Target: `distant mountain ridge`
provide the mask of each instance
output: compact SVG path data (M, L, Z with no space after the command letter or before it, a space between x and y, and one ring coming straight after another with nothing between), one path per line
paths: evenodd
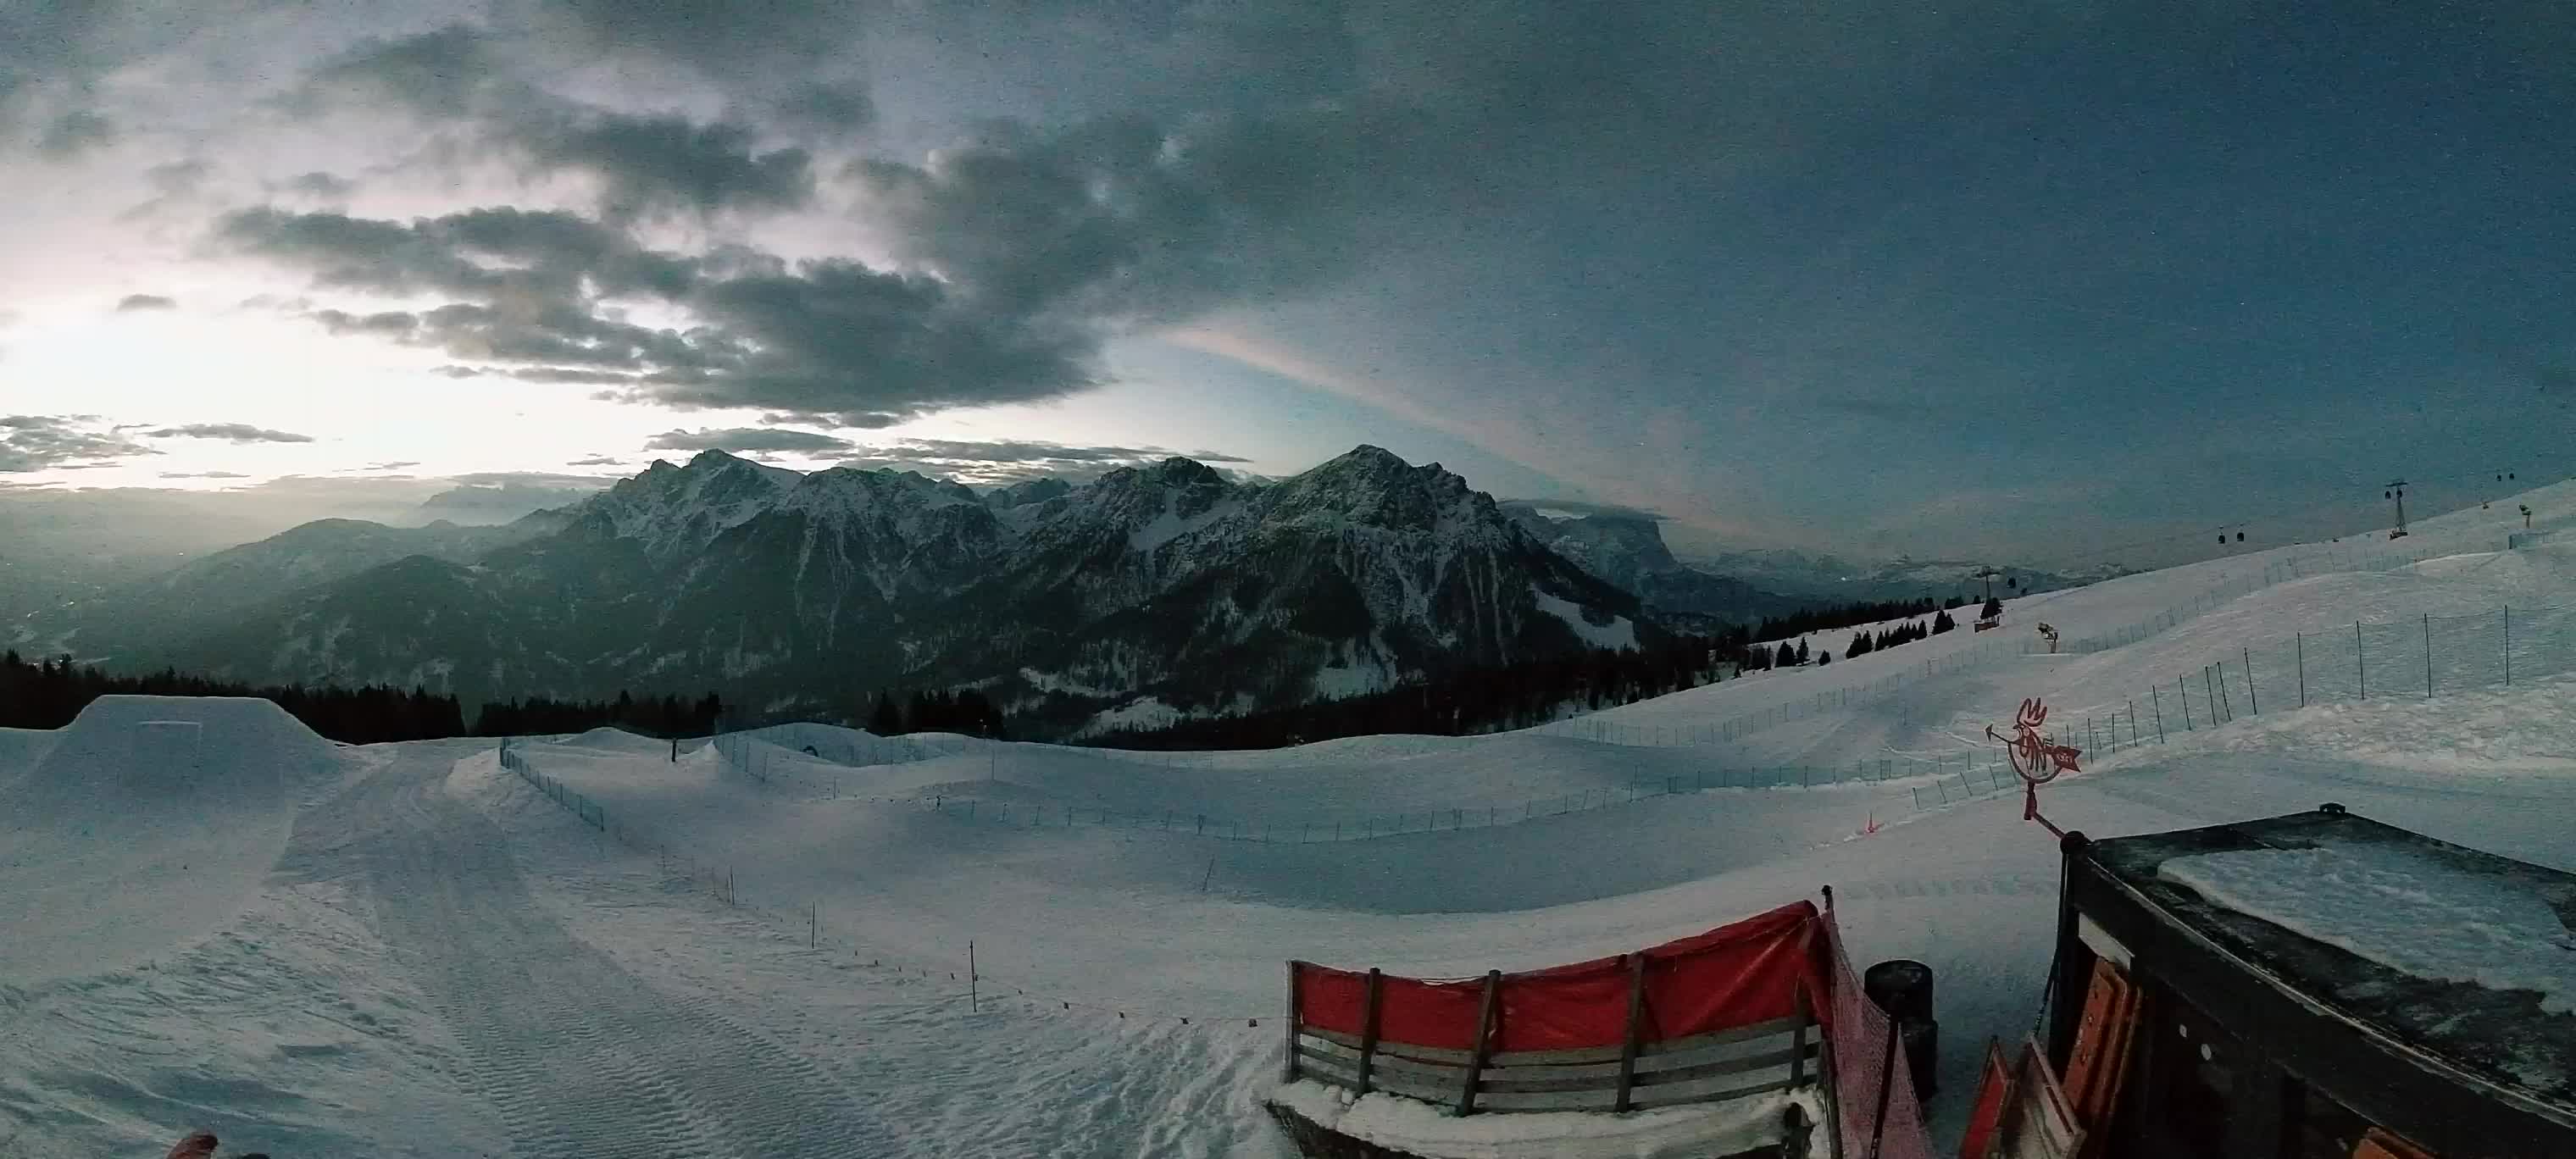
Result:
M396 527L355 519L323 519L302 524L262 540L213 552L163 574L106 588L87 600L55 608L35 616L26 635L44 651L67 646L83 656L130 651L202 629L209 622L250 613L295 591L332 583L416 554L461 563L502 545L560 529L562 520L542 512L509 525L465 527L442 521L419 527Z
M359 529L313 526L236 550L318 581L159 640L115 650L118 664L171 663L240 679L416 682L463 696L721 691L758 712L851 712L881 687L980 686L1021 720L1058 733L1289 704L1384 688L1444 668L1657 644L1669 637L1635 595L1571 562L1455 474L1366 445L1293 478L1240 483L1188 458L1117 470L1083 486L1022 484L987 494L911 472L839 468L802 475L716 452L652 467L578 503L497 529Z
M1795 611L1813 601L1777 593L1737 578L1689 566L1671 554L1654 519L1640 515L1553 515L1542 504L1513 500L1501 508L1555 552L1607 582L1639 595L1649 612L1702 625L1744 622Z
M1975 574L1989 565L1976 562L1900 560L1863 564L1823 554L1784 549L1756 549L1696 557L1688 561L1694 567L1743 579L1767 589L1809 601L1851 602L1917 598L1928 595L1981 594L1986 582ZM2065 572L1998 563L1990 582L1995 593L2027 594L2084 585L2126 574L2123 568L2112 566Z

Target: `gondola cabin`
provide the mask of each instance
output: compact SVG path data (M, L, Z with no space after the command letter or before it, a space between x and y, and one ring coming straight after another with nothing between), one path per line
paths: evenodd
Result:
M2562 1159L2576 1156L2576 898L2576 876L2439 841L2326 806L2316 811L2165 833L2093 841L2069 833L2045 1049L2064 1103L2090 1139L2083 1153L2110 1159Z

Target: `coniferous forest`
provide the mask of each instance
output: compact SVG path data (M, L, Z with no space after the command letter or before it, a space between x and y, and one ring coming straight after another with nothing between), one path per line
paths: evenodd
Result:
M725 708L714 692L692 701L673 696L634 698L623 691L612 701L572 701L533 697L487 703L478 711L472 736L523 736L585 732L593 728L608 727L661 739L711 736Z
M360 744L455 737L573 733L606 726L655 737L707 736L724 707L713 693L692 702L673 697L635 699L625 694L608 701L560 701L539 697L483 705L470 732L456 698L418 688L303 686L255 686L166 670L140 675L116 675L60 657L30 662L13 651L0 654L0 727L50 729L67 726L91 701L104 694L267 698L329 740Z
M324 738L358 744L464 736L464 722L458 702L452 696L380 686L354 688L287 686L257 687L164 670L142 675L110 675L97 668L75 665L68 656L29 662L13 650L0 655L0 727L51 729L66 726L93 700L102 695L121 694L203 697L251 697L271 700Z
M1090 742L1104 747L1161 750L1268 748L1349 736L1383 734L1464 735L1533 726L1558 718L1569 705L1585 710L1615 706L1713 682L1741 659L1743 645L1732 640L1701 638L1646 652L1605 652L1505 666L1468 669L1376 693L1256 713L1180 722L1166 727L1105 732Z

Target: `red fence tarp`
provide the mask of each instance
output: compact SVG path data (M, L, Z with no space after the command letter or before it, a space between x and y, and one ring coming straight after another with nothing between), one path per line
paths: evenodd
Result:
M1802 901L1710 931L1645 949L1645 1014L1640 1041L1679 1038L1787 1017L1794 1012L1801 980L1813 995L1829 994L1826 978L1830 963L1816 906ZM1502 977L1489 1050L1496 1053L1615 1046L1624 1041L1629 1003L1628 961L1616 956ZM1474 1048L1484 980L1428 980L1381 976L1377 1037L1383 1042L1463 1050ZM1300 1023L1353 1036L1364 1035L1368 974L1299 963L1295 972ZM1831 1005L1810 999L1814 1018L1832 1021Z

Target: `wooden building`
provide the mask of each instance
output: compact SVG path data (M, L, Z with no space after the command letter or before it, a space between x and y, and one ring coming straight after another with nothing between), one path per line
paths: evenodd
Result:
M2110 1159L2341 1159L2357 1155L2462 1159L2565 1159L2576 1155L2576 986L2576 941L2576 876L2462 847L2350 814L2332 803L2314 811L2188 830L2094 841L2069 833L2046 1051L2066 1101L2088 1137L2081 1154Z

